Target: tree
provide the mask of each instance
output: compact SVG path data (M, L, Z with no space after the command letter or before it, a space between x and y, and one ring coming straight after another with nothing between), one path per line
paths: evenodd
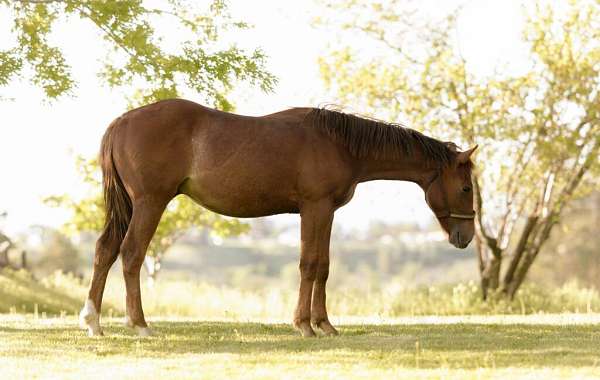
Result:
M554 255L542 255L538 258L536 266L532 270L530 276L542 281L560 284L576 279L581 286L600 288L600 261L598 255L600 244L600 237L597 232L600 224L600 192L596 191L590 195L572 202L566 210L559 226L557 226L561 234L554 233L544 249ZM564 235L568 235L569 239L564 239ZM556 272L555 268L562 269Z
M326 85L339 96L340 100L383 117L404 119L442 137L470 145L477 144L481 146L473 179L476 208L476 242L484 299L490 290L501 289L505 295L514 296L550 234L559 221L564 208L575 198L598 184L600 139L600 41L600 6L597 2L584 0L558 4L539 1L525 9L527 15L522 40L530 50L530 68L518 74L500 66L493 75L478 75L460 53L455 40L456 12L435 24L419 21L417 8L407 10L406 3L399 0L365 5L349 0L342 0L328 6L344 9L349 19L344 27L357 34L352 39L367 38L384 53L367 61L349 46L338 49L320 60L321 72ZM503 259L510 261L502 274Z
M68 237L60 231L53 228L42 226L31 226L26 233L26 239L36 241L36 244L28 244L28 249L30 249L31 268L34 273L48 275L56 271L60 271L64 273L72 273L77 275L80 271L81 258L76 247Z
M11 239L10 238L0 231L0 268L3 268L9 266L10 264L8 252L14 245Z
M248 225L241 222L237 219L223 217L199 207L188 198L184 196L179 196L170 202L165 211L149 246L144 265L148 273L151 285L156 280L164 256L177 240L192 228L209 228L216 233L222 236L232 236L248 231ZM79 171L84 181L89 186L89 194L84 198L77 200L67 194L45 198L46 203L52 206L63 207L71 211L71 217L63 228L69 233L92 232L99 232L103 229L104 213L104 204L101 189L101 181L98 175L98 161L78 158L77 162Z
M14 244L12 240L0 230L0 269L6 267L10 265L9 256L8 254L10 249L14 247ZM6 216L6 212L0 212L0 220Z
M71 76L70 67L59 47L52 45L50 36L55 25L72 17L78 17L97 30L107 44L108 50L100 76L110 87L128 89L130 107L163 99L176 97L188 90L221 110L233 110L233 104L227 97L235 82L242 81L257 86L264 91L270 91L276 83L276 78L264 69L266 57L260 49L247 52L233 45L223 47L222 34L229 30L243 30L250 26L230 17L225 0L213 0L202 6L196 2L181 0L161 1L159 9L141 0L0 0L0 9L11 13L14 19L13 30L16 46L0 52L0 86L8 86L15 80L25 78L43 90L47 98L53 100L65 95L72 95L76 84ZM195 206L187 198L176 198L168 206L151 243L145 265L152 280L158 272L162 258L178 237L194 226L211 228L218 233L227 235L241 233L248 227L237 220L224 218ZM81 231L99 231L102 227L104 205L100 197L97 160L79 160L78 165L86 183L91 186L88 198L77 200L66 194L47 198L48 203L70 209L73 217L67 224L66 229ZM166 45L160 32L175 34L179 40L175 49Z
M35 85L41 88L50 100L73 93L76 84L71 75L71 69L60 48L52 45L49 38L55 25L72 17L83 19L92 27L96 29L109 46L100 77L111 87L134 87L130 97L131 104L143 104L162 99L176 97L187 88L199 95L219 109L230 110L233 106L226 96L236 80L247 81L266 91L273 89L276 79L264 69L265 55L259 48L248 53L235 46L217 49L220 36L225 30L249 28L247 24L230 18L225 0L211 0L205 10L200 8L197 3L178 0L160 2L161 8L152 8L141 0L0 0L0 9L11 13L14 20L13 31L16 42L14 47L0 52L0 86L10 85L16 78L27 77ZM177 51L172 52L164 46L163 38L156 27L156 20L162 21L160 30L168 30L181 36ZM165 29L164 25L172 25L172 29Z

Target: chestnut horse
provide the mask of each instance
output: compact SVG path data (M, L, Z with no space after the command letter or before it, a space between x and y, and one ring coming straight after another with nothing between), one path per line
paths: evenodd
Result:
M184 194L208 209L224 215L247 218L286 213L299 213L301 218L301 243L299 296L293 322L304 336L316 336L311 324L330 336L338 333L328 320L326 308L326 283L329 271L329 245L334 211L351 200L358 183L374 180L398 180L415 182L424 190L426 201L454 246L465 249L474 235L474 220L470 156L475 148L460 153L454 144L442 142L402 126L326 109L310 108L295 108L260 117L242 116L210 109L189 101L175 99L162 101L127 112L111 123L102 139L100 157L106 213L105 227L96 245L93 273L88 298L80 315L81 321L91 335L101 335L99 316L108 271L120 252L126 288L126 321L142 335L150 334L143 313L140 292L140 270L148 247L165 207L177 194Z

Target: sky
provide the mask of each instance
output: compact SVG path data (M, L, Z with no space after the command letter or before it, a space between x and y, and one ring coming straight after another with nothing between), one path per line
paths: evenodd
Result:
M105 52L103 43L93 27L82 20L72 19L57 25L52 37L63 49L77 83L75 95L49 103L40 91L22 79L14 80L9 87L0 88L0 96L11 100L0 100L0 212L6 211L7 216L0 219L0 229L10 233L17 233L32 225L60 226L69 215L63 210L50 208L41 202L46 196L67 193L74 197L84 196L86 188L82 184L75 169L74 158L78 155L91 157L97 154L102 134L110 122L126 110L125 93L102 86L96 75ZM279 80L277 87L270 95L244 86L234 93L235 112L250 115L261 115L296 106L316 106L333 101L333 95L327 93L319 77L317 58L338 46L339 39L325 30L314 28L312 20L321 12L312 0L292 1L260 0L256 1L232 0L229 5L233 16L252 24L254 28L227 38L243 47L261 47L269 57L267 67ZM419 3L425 12L434 15L443 14L458 4L464 5L459 17L456 35L458 45L469 64L484 75L500 62L522 63L522 47L519 43L522 21L520 2L511 0L443 1L426 0ZM365 230L372 221L429 223L432 216L424 201L423 193L416 185L408 183L376 181L359 185L353 200L336 213L336 228ZM0 8L0 50L10 47L14 42L10 29L12 21L5 9ZM296 216L271 216L276 223L290 223L297 220Z

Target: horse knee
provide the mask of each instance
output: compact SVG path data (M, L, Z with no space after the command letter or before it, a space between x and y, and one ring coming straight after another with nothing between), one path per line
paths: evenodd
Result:
M126 238L120 246L121 257L123 270L124 274L134 274L139 271L144 260L145 252L140 251L137 244L131 239Z
M118 244L114 244L114 243L101 237L96 243L95 250L94 261L94 265L103 267L106 266L112 266L118 255Z
M318 281L322 282L326 282L329 276L329 262L325 263L319 263L317 268L316 279Z
M304 280L314 281L316 279L318 263L318 260L314 259L301 259L299 269L300 269L301 277Z
M123 262L123 274L127 277L133 277L139 275L139 274L141 270L142 261L144 260L130 259L131 260L124 259Z
M139 274L144 259L144 255L138 252L134 251L122 251L122 262L123 272L125 276L135 276Z

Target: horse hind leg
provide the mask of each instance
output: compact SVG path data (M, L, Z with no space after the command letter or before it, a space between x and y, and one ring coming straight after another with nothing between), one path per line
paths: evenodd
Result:
M151 335L151 331L148 326L145 320L142 306L140 286L140 272L146 253L147 248L157 227L168 200L157 202L153 197L146 200L134 201L133 206L133 215L126 235L121 245L121 254L123 266L123 272L126 288L126 324L136 329L139 335L144 336Z
M80 313L80 325L88 330L90 336L104 335L100 326L100 318L102 299L108 273L118 255L121 242L119 239L110 236L108 229L105 229L96 244L92 278L87 299Z

